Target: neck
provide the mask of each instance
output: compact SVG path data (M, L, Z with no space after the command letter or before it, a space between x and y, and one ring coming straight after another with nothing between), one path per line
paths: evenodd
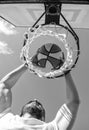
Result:
M26 113L22 116L25 118L32 118L32 116L30 114Z

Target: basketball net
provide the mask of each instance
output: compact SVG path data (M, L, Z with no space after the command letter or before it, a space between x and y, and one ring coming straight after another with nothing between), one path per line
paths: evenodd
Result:
M50 24L51 25L40 25L36 27L31 29L30 27L27 32L26 32L28 36L27 40L26 38L26 43L23 47L21 52L21 56L25 58L22 59L23 62L28 64L28 69L29 67L30 72L37 74L39 77L54 78L59 77L64 74L65 71L70 70L71 70L74 63L76 59L77 55L77 45L74 43L76 42L74 38L68 30L62 26ZM65 62L63 64L60 68L61 69L45 72L44 69L42 69L33 65L31 60L37 50L37 48L38 48L45 44L44 43L45 40L45 43L50 42L55 42L55 44L56 44L61 48L64 53L65 58Z

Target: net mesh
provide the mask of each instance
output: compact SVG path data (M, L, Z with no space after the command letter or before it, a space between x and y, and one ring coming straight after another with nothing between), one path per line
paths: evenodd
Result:
M22 58L22 61L27 63L29 68L30 72L36 73L39 77L43 77L54 78L59 76L63 74L65 72L63 71L69 70L71 69L76 60L78 50L76 42L73 36L68 30L69 29L62 27L64 26L52 25L39 25L41 26L37 26L34 28L29 28L25 35L26 36L26 40L21 52L21 56L25 58ZM53 68L51 68L49 64L45 66L47 59L45 58L48 58L48 62L49 60L50 62L50 58L46 56L46 55L42 57L42 55L37 55L40 49L46 47L46 49L50 51L50 46L54 46L52 45L56 45L56 47L59 47L61 53L58 53L58 55L55 55L55 59L62 55L61 61L63 62L59 64L61 66L55 69ZM44 63L43 66L42 66L37 65L33 62L33 58L34 60L34 61L38 60L39 56L41 58L40 60L40 64L42 65L42 61ZM56 63L54 59L51 54L51 60L53 65L56 66ZM43 60L42 59L43 57Z

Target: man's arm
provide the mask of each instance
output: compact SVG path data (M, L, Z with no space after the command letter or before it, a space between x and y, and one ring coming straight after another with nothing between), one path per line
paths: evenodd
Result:
M67 101L67 106L71 112L72 114L72 119L67 129L68 130L70 130L72 127L74 123L77 113L79 107L80 101L79 97L78 92L75 85L71 75L69 72L66 76L65 74L66 87L66 91Z
M10 107L11 107L12 101L12 97L11 88L16 84L18 80L21 76L27 69L27 68L24 64L22 65L8 74L2 79L1 78L0 85L0 113L1 113L6 109Z
M66 93L67 99L67 103L62 106L57 113L56 118L55 116L54 122L56 122L58 129L67 130L71 130L72 127L74 123L76 117L80 102L78 93L75 85L72 78L70 73L69 72L66 76L65 74L66 88Z

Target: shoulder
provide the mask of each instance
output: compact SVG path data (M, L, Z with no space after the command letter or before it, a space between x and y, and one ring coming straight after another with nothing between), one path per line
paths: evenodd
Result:
M15 123L19 121L21 121L21 117L18 115L16 115L11 112L11 108L7 108L4 112L0 113L0 125L2 121L10 123L16 122Z
M14 129L18 126L19 128L18 123L20 125L18 121L18 118L19 116L12 114L14 113L8 112L6 113L8 114L2 115L2 117L0 119L0 130L2 129L2 130L6 129L4 130L10 129Z
M1 119L7 116L7 114L8 114L12 115L11 110L11 108L8 108L6 109L2 112L0 114L0 119Z
M59 110L58 111L54 120L56 123L59 123L60 120L64 118L69 121L70 121L72 117L72 113L66 104L63 104Z

